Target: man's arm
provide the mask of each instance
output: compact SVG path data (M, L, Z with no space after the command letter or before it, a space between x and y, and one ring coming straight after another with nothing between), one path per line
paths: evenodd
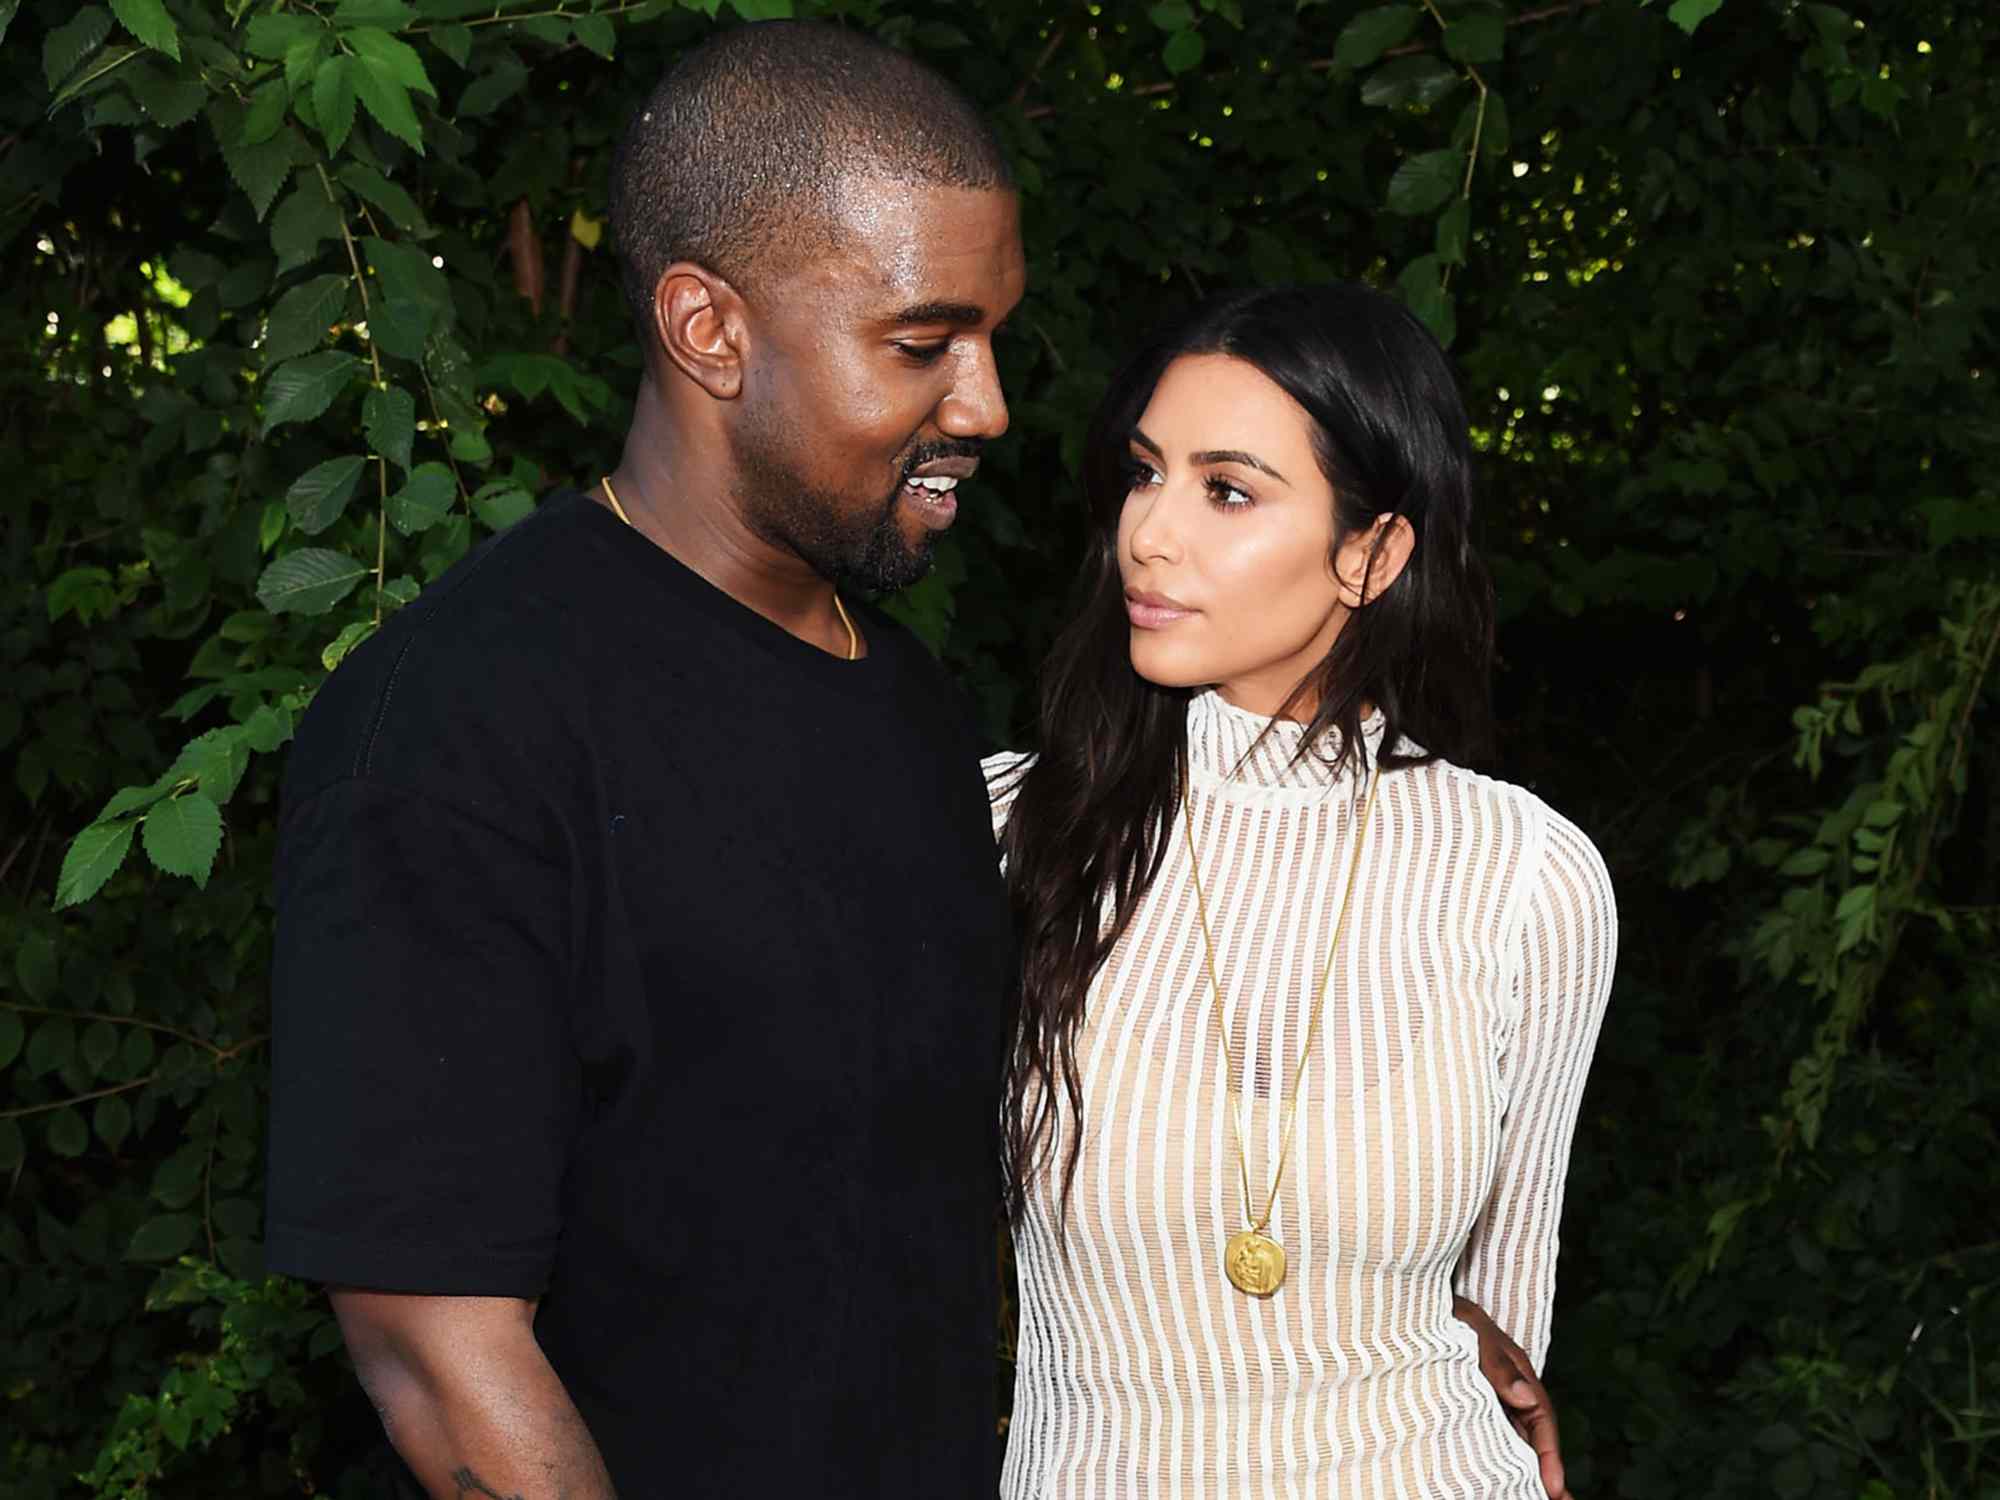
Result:
M1548 1500L1574 1500L1567 1487L1559 1445L1559 1435L1554 1405L1525 1352L1499 1328L1480 1306L1460 1296L1453 1297L1453 1315L1473 1329L1478 1337L1480 1368L1493 1387L1517 1432L1535 1453Z
M594 1440L533 1336L534 1302L515 1298L430 1296L329 1288L330 1297L360 1380L381 1417L389 1440L434 1500L615 1500L612 1484Z

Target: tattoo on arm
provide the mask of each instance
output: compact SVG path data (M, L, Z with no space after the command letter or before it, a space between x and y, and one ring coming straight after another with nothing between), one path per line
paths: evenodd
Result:
M469 1496L486 1497L486 1500L525 1500L520 1493L505 1497L485 1483L467 1466L462 1466L449 1476L456 1489L456 1500L465 1500Z

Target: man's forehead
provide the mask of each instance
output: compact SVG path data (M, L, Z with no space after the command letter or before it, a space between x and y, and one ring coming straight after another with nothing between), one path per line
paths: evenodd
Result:
M833 243L808 271L828 286L866 303L869 314L887 321L975 322L1003 315L1020 296L1026 278L1017 200L1011 188L971 188L860 177L845 182L832 212Z

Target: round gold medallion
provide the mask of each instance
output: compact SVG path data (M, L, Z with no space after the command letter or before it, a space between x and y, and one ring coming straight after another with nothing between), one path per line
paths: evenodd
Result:
M1224 1250L1224 1270L1230 1282L1247 1295L1267 1298L1283 1284L1287 1269L1286 1253L1277 1242L1256 1230L1247 1229L1231 1236Z

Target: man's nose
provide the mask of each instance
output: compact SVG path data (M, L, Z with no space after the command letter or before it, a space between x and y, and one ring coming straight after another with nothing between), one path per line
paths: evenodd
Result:
M1007 431L1010 419L996 364L990 348L982 344L966 363L960 378L941 404L938 416L940 429L951 437L985 440L1000 437Z

